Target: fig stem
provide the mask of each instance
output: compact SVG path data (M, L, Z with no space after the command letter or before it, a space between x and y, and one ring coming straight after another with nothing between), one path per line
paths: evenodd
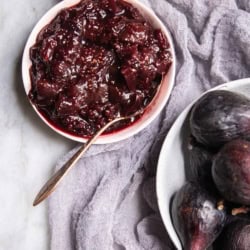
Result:
M232 214L234 216L238 215L239 214L245 214L249 212L250 210L250 208L248 207L243 206L241 207L232 209L231 215Z
M221 211L223 210L225 206L224 205L224 201L222 200L218 202L217 205L217 209Z

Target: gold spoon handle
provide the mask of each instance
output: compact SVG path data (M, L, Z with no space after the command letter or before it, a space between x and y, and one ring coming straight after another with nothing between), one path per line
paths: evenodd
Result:
M116 118L108 123L94 134L84 145L80 147L80 148L63 166L46 182L37 195L33 203L33 207L37 205L49 196L56 188L59 183L62 179L69 171L81 157L96 140L106 129L115 123L122 120L129 119L137 115L135 113L133 116L121 117Z

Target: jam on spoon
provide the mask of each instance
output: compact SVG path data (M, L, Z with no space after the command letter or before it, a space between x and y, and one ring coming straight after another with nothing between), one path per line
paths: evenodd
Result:
M37 37L36 42L30 49L30 56L32 63L30 70L32 86L29 94L29 98L43 116L56 127L74 135L89 137L114 118L129 115L147 106L155 94L157 87L160 83L162 74L166 74L172 62L172 57L167 39L161 30L153 28L149 22L143 17L137 9L130 4L122 0L85 0L72 7L61 10L53 20L41 30ZM132 122L127 120L119 122L106 131L110 132L121 129Z

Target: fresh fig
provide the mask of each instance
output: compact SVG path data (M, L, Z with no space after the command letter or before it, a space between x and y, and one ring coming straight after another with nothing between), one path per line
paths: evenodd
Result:
M172 213L173 223L179 237L185 250L203 250L209 247L214 241L220 233L225 225L226 219L226 213L223 208L217 209L217 199L212 195L205 189L198 184L193 182L188 182L178 191L174 197L172 205Z
M224 90L218 90L209 92L199 99L194 105L191 111L190 118L190 126L191 132L198 142L208 146L217 148L230 141L234 139L242 138L250 139L250 100L243 95L228 91Z
M212 167L212 176L215 184L217 188L223 197L228 201L245 205L250 205L250 142L245 140L239 139L238 140L234 140L224 145L214 159Z
M214 250L249 250L250 248L250 221L244 220L238 220L234 222L225 227L221 234L215 242L214 246Z
M187 175L189 180L196 181L197 181L204 184L209 187L209 186L213 184L212 177L211 169L212 165L213 157L215 153L202 145L196 141L194 137L190 136L187 146L188 158Z

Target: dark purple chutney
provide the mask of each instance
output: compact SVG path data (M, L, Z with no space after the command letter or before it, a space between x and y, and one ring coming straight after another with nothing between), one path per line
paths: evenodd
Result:
M63 131L79 136L87 137L94 134L97 130L116 117L130 114L147 105L153 97L160 82L162 75L166 74L172 62L172 57L167 39L161 30L153 28L149 22L143 17L137 9L127 2L120 0L85 0L72 7L61 10L49 24L41 30L37 37L36 42L30 49L30 56L32 63L30 71L32 86L29 94L29 98L43 116L52 124ZM129 125L121 122L110 128L109 133Z

